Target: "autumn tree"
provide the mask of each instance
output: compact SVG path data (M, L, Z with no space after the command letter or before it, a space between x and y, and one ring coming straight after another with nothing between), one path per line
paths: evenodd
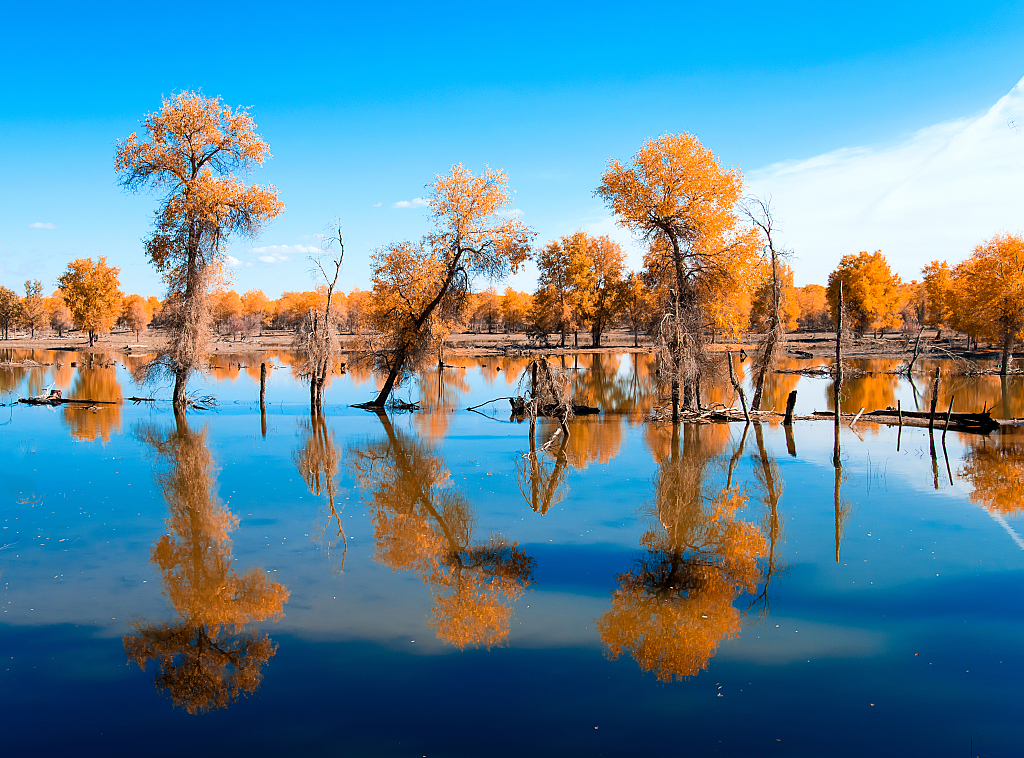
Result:
M236 291L228 289L221 289L212 293L210 299L210 304L212 312L212 320L219 334L228 333L234 338L235 333L241 329L242 302L240 297Z
M172 307L167 319L170 341L153 366L174 376L173 408L182 414L187 408L186 384L191 373L204 362L210 327L209 291L222 274L227 242L232 235L255 237L265 222L277 216L283 208L274 187L245 186L233 173L252 169L271 157L267 143L255 132L256 126L247 109L224 106L219 98L206 98L200 93L184 92L164 100L160 111L145 116L142 140L135 132L118 144L115 164L121 185L130 191L148 189L167 192L155 217L155 229L146 242L146 253L165 281Z
M580 283L578 298L578 308L584 322L591 330L592 346L600 347L603 334L619 315L621 302L617 297L618 289L623 278L624 268L624 254L620 245L605 235L597 237L587 235L586 258L588 263L586 275Z
M560 347L565 347L565 338L568 331L576 332L579 325L577 319L580 313L577 295L588 268L586 236L582 231L572 235L550 242L536 252L535 259L538 269L537 289L534 296L535 322L546 332L550 326L561 335Z
M266 324L270 309L270 301L261 289L253 288L244 293L241 297L242 313L248 329L258 328L261 335Z
M607 202L622 223L650 244L644 263L652 281L666 284L672 294L661 325L666 367L671 383L674 420L678 420L680 387L685 405L697 405L699 376L710 372L710 361L705 352L706 306L723 286L732 283L736 266L757 255L757 233L752 230L737 230L738 221L734 208L742 192L742 176L738 170L724 171L716 157L690 134L669 134L646 142L629 167L616 160L611 161L596 193Z
M136 334L136 339L140 339L140 333L149 323L152 317L148 302L139 295L135 294L124 297L122 304L122 310L119 321Z
M516 291L510 285L505 291L500 300L501 315L506 331L521 332L529 316L533 303L532 296L528 293Z
M794 293L799 312L798 319L798 324L802 329L817 330L829 329L833 324L829 310L826 287L819 284L810 284L796 289Z
M21 300L15 292L5 287L0 286L0 327L3 331L5 341L9 338L9 332L11 327L16 325L20 317L21 309Z
M503 215L512 203L504 173L486 167L479 177L458 163L447 175L436 177L429 187L428 203L434 228L420 243L394 243L376 251L372 259L373 305L367 320L370 330L368 346L386 380L376 398L364 407L383 408L394 387L408 367L442 345L455 324L462 320L472 278L482 276L496 282L515 270L529 256L532 233L518 218Z
M47 316L45 303L42 293L42 286L40 280L26 280L25 285L25 295L22 301L20 318L21 322L31 333L33 339L35 336L35 330L46 325L47 321Z
M902 325L900 288L901 278L892 272L886 259L880 251L869 254L864 250L856 255L844 255L837 268L829 275L827 296L834 322L838 304L840 281L842 285L843 297L851 322L850 327L860 335L870 331L882 332L889 329L897 329Z
M619 282L618 290L619 310L634 336L634 347L639 347L639 334L649 332L657 316L657 299L651 288L647 283L643 272L629 272L627 276Z
M1024 236L1005 234L996 236L976 247L971 256L956 267L954 274L956 286L960 293L961 306L977 337L994 341L1001 346L1001 375L1009 371L1011 354L1018 341L1024 338Z
M942 330L949 327L952 323L954 302L953 291L952 272L948 264L944 261L934 260L922 269L925 298L925 314L924 323L936 329L936 341L941 339Z
M110 332L120 314L122 295L119 289L119 268L107 265L105 257L99 256L95 264L91 258L78 258L69 264L65 273L58 278L62 298L68 307L78 328L88 332L91 347L98 332Z
M473 319L478 324L482 322L487 324L487 330L489 334L494 332L494 327L501 314L500 305L500 300L494 287L490 287L476 294L473 300Z
M47 307L50 328L58 333L58 337L63 337L64 332L72 328L74 324L71 313L58 291L48 298Z

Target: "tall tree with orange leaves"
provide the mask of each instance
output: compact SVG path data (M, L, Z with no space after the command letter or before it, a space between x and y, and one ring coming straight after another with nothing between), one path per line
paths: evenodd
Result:
M975 248L971 256L956 267L954 274L955 287L963 314L961 318L975 336L994 341L1001 345L1001 374L1007 374L1010 367L1010 356L1017 342L1024 338L1024 236L1005 234L996 236Z
M250 170L271 157L267 143L256 133L256 125L246 108L225 106L219 97L207 98L198 92L183 92L164 100L161 109L144 117L142 140L136 132L118 143L115 164L121 186L130 191L167 191L155 219L155 229L145 243L147 255L164 279L173 308L169 308L170 343L153 365L174 377L173 407L176 413L184 413L187 406L186 387L189 375L203 363L210 330L209 288L220 278L225 260L227 240L233 235L256 237L265 222L277 216L284 207L274 187L247 186L233 173Z
M953 312L954 306L952 272L947 262L934 260L922 269L925 300L925 314L924 323L937 329L936 342L941 338L942 330L952 324L954 316Z
M434 228L420 243L394 243L375 252L372 260L373 304L368 319L370 330L368 346L385 381L376 398L361 407L381 409L409 365L443 344L454 325L463 318L471 280L479 275L494 281L505 277L529 257L533 232L517 218L503 215L512 203L505 173L487 168L478 177L459 163L446 175L436 177L429 187L428 203Z
M827 295L834 321L838 306L839 288L841 281L845 306L849 311L853 329L860 334L870 331L882 331L899 328L903 322L900 313L902 306L900 288L901 278L892 272L887 261L880 250L870 254L864 250L856 255L844 255L837 268L829 275Z
M75 323L82 329L88 332L90 347L94 342L97 333L111 330L121 311L122 295L119 288L119 268L107 265L105 257L99 256L96 262L89 258L77 259L69 263L66 271L58 279L62 298L70 310Z
M704 308L724 283L732 282L732 264L758 255L757 233L752 230L739 230L735 206L742 192L743 181L739 170L724 170L717 159L694 135L668 134L646 142L628 167L618 160L611 161L597 192L615 212L621 225L627 226L651 245L644 262L653 280L670 284L674 296L662 322L662 341L665 345L666 368L671 378L674 421L679 419L679 394L682 386L684 405L699 405L699 378L711 368L704 349L706 321Z

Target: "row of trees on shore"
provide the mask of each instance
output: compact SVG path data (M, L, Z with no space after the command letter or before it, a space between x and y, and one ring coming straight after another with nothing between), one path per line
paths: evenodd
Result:
M119 142L115 163L122 185L130 191L157 190L164 192L145 251L168 287L165 300L119 294L116 268L86 258L73 261L59 280L59 293L46 300L39 282L27 282L24 297L0 290L0 326L67 328L69 321L93 335L119 321L134 330L154 319L166 328L171 339L152 367L175 377L174 407L186 408L185 384L191 372L202 365L212 329L235 335L272 327L296 329L296 344L322 369L341 329L361 334L361 355L384 377L384 388L370 406L382 408L391 390L415 364L433 355L441 365L446 338L470 324L561 337L589 330L592 345L600 345L604 331L617 324L653 336L664 362L675 408L700 406L700 377L712 369L705 345L719 336L734 338L749 329L762 332L761 373L769 369L786 330L830 328L838 312L841 289L852 329L859 333L936 328L957 330L1002 345L1006 372L1011 351L1024 330L1024 239L1010 235L993 237L956 267L937 260L924 269L921 281L901 282L880 251L844 256L826 285L795 287L787 252L778 246L771 202L744 197L742 174L728 169L691 134L669 134L647 141L630 163L611 161L595 192L646 247L642 270L627 272L622 248L610 238L579 231L535 248L535 233L513 213L506 175L489 167L478 175L459 164L426 186L431 228L419 242L392 242L372 254L372 290L343 293L338 281L344 250L340 227L330 239L339 245L316 258L319 282L308 292L287 292L274 301L258 289L239 294L225 287L226 245L231 236L254 236L284 208L275 187L247 186L235 175L261 165L271 155L246 109L223 106L221 99L185 92L165 100L160 111L145 116L142 132ZM540 274L535 292L496 291L493 286L533 257ZM493 287L474 292L482 282Z

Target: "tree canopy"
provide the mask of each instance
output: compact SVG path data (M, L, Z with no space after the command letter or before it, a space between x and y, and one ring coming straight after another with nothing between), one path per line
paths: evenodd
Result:
M148 114L143 121L143 140L135 133L118 143L115 164L121 185L131 191L150 190L166 192L155 217L154 230L146 241L146 253L167 284L168 294L174 305L168 319L172 334L170 344L156 364L175 376L174 406L177 413L186 410L185 388L189 374L203 362L210 323L209 288L221 278L227 239L234 234L255 238L264 223L284 210L275 187L246 186L233 172L249 171L271 157L267 143L256 133L256 125L247 109L224 106L220 98L207 98L197 92L183 92L164 100L160 111Z
M105 257L99 256L95 263L89 258L79 258L71 262L58 280L63 301L67 305L78 328L85 330L89 333L89 344L92 345L97 333L109 331L113 327L121 312L122 295L119 289L119 268L107 265Z

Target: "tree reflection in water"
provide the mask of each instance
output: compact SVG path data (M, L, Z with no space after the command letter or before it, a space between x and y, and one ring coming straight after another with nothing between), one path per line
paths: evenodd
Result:
M474 543L474 513L464 494L452 487L442 458L423 444L395 429L386 415L378 413L386 437L350 449L351 471L365 495L373 517L376 561L394 569L416 571L431 590L433 605L428 623L440 639L457 647L502 645L508 636L513 603L533 581L534 559L499 536L491 536L487 542Z
M968 481L973 488L970 494L971 501L996 516L1017 516L1024 512L1024 439L1019 435L1002 435L994 440L972 438L965 450L963 463L957 475Z
M326 495L326 517L323 528L312 539L317 540L325 536L329 528L336 532L336 539L326 539L325 544L328 557L338 555L339 564L338 571L343 571L347 549L347 539L341 517L341 511L338 507L338 495L337 476L341 460L341 454L336 444L333 431L329 429L322 414L318 414L309 419L300 421L299 425L303 440L298 449L293 452L293 462L312 494L316 496ZM339 542L341 546L340 556L336 553Z
M144 670L149 661L156 663L156 687L191 714L225 707L240 696L252 693L260 686L263 665L276 653L276 646L265 633L243 631L246 623L280 619L290 592L281 584L269 580L261 569L253 567L240 577L233 568L229 532L238 526L238 520L216 497L215 465L206 442L205 430L194 433L180 416L175 428L166 433L151 425L138 428L137 435L154 449L156 461L155 479L167 502L170 515L166 522L168 531L154 546L151 559L163 572L164 593L181 618L173 623L148 624L136 622L134 632L122 638L127 656Z
M557 439L553 437L538 449L536 443L536 437L531 425L530 442L530 452L517 462L517 478L521 494L535 512L546 514L552 505L556 504L564 498L567 492L566 482L569 460L567 452L568 439L557 431Z
M680 452L679 426L672 425L669 456L661 458L654 482L654 500L643 514L650 526L640 540L647 553L638 560L632 570L617 577L619 585L612 595L611 606L598 621L598 630L609 657L616 660L624 651L636 660L642 670L654 672L660 681L686 678L703 670L723 639L734 639L740 631L740 613L732 603L741 592L755 592L762 573L758 561L767 551L767 539L757 527L738 518L738 512L746 506L748 499L739 485L716 489L705 483L709 467L721 449L712 437L721 433L712 426L683 425L684 443Z

